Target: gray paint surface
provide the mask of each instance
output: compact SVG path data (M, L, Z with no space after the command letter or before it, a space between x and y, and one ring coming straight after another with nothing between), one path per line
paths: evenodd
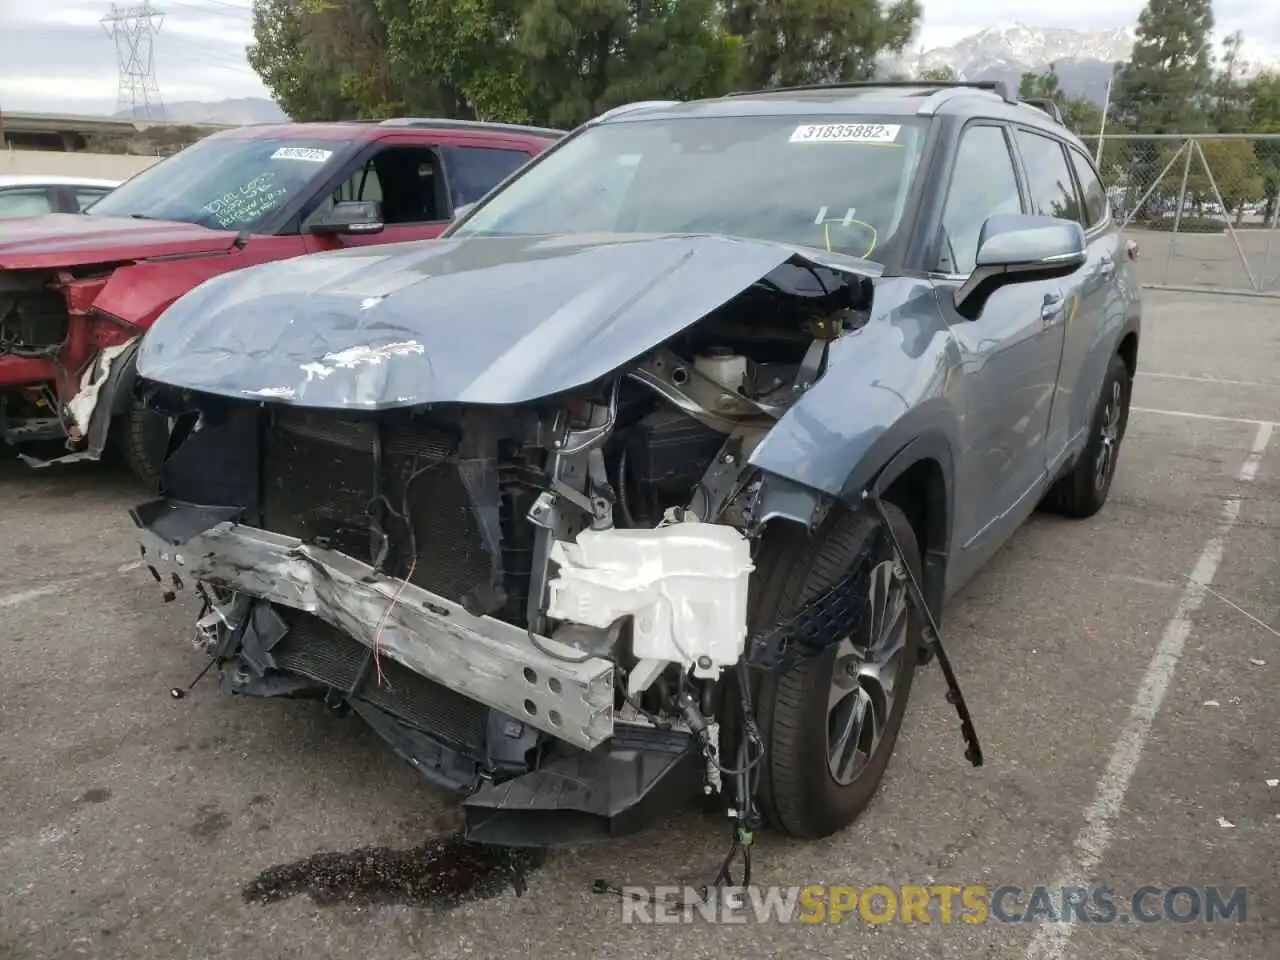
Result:
M511 957L635 960L873 956L885 960L1022 958L1039 924L864 924L854 912L837 924L625 923L619 899L589 894L595 877L636 884L704 883L727 852L725 818L684 815L622 842L559 853L531 878L529 891L443 913L405 906L318 905L304 896L269 905L243 903L239 891L261 871L314 854L383 845L402 851L449 831L449 803L360 723L304 701L244 703L222 694L208 676L181 702L166 691L191 680L205 663L187 641L199 604L192 596L165 605L145 568L117 569L138 559L129 509L148 492L109 463L33 472L15 459L0 464L0 613L1 723L7 748L0 757L0 799L7 817L0 858L0 955L35 960L198 957L202 960ZM1109 504L1094 523L1034 517L949 607L944 631L987 751L988 765L975 771L965 761L939 669L929 665L917 674L901 739L878 797L854 826L819 844L759 834L752 868L759 884L1017 884L1052 884L1075 839L1146 670L1206 539L1220 535L1222 497L1241 495L1241 518L1228 537L1214 589L1267 623L1278 623L1276 530L1280 528L1280 437L1272 437L1252 485L1233 480L1257 435L1257 425L1153 414L1135 410ZM1113 885L1122 898L1143 883L1250 885L1249 922L1078 925L1064 960L1125 956L1186 960L1191 929L1204 955L1240 960L1273 957L1277 914L1275 757L1280 756L1280 659L1268 634L1222 601L1207 595L1092 882ZM1275 308L1262 300L1152 293L1135 405L1218 416L1273 419L1280 404Z
M788 261L803 283L807 268L824 264L876 278L869 321L832 344L826 373L787 411L750 458L755 466L832 496L855 499L893 455L914 440L927 439L950 480L947 581L952 589L967 580L1033 509L1060 466L1081 450L1107 363L1125 326L1138 320L1138 292L1119 232L1108 225L1087 239L1087 264L1065 278L1017 281L995 290L974 320L959 316L953 302L961 280L882 275L878 264L760 241L704 236L471 237L358 249L267 264L215 278L178 300L157 322L138 350L138 374L149 380L213 394L322 408L369 410L437 403L518 404L581 387L628 365Z
M706 236L491 237L418 242L321 254L250 268L207 282L179 300L157 320L139 352L138 375L162 383L232 397L259 397L311 407L372 410L432 403L511 404L535 400L590 383L667 340L789 260L810 265L827 264L868 275L880 273L875 263L758 241Z

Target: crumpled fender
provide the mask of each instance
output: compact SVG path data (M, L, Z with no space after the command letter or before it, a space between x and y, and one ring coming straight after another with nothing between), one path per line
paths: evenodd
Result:
M908 278L884 278L877 282L872 320L856 332L831 343L826 372L791 407L751 454L752 465L846 502L856 502L881 470L910 442L928 434L937 434L949 448L960 435L960 421L951 391L960 359L958 348L937 308L936 295L929 283Z
M110 428L116 416L127 412L131 404L136 377L136 356L141 340L140 336L119 345L103 349L81 382L81 388L68 405L87 442L84 449L49 460L41 460L26 454L18 455L32 467L43 468L56 463L68 463L99 460L108 442Z
M245 264L222 252L189 256L184 258L144 261L123 265L114 270L93 301L94 309L142 330L148 329L165 309L181 296L209 278Z
M881 279L876 286L872 322L831 344L826 372L795 402L752 453L748 462L765 473L810 490L814 521L825 515L825 504L835 499L855 507L867 497L878 497L909 468L922 460L935 461L942 475L945 500L931 516L940 523L926 562L926 594L931 607L940 608L943 577L936 573L945 566L953 517L954 451L960 447L961 425L954 389L961 359L958 347L937 308L936 293L928 283L903 277ZM800 519L793 490L791 518Z

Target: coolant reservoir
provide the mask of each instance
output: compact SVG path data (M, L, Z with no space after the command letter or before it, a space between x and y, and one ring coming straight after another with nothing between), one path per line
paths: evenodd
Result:
M695 369L700 373L723 386L731 392L738 393L745 383L748 372L748 362L745 356L733 353L729 348L714 348L708 353L695 357Z
M640 661L655 664L679 663L701 678L718 678L722 668L737 663L743 655L746 635L748 583L752 567L749 541L734 527L700 522L681 522L653 529L584 530L573 543L554 542L550 557L559 567L558 575L549 583L549 617L604 628L626 615L634 615L633 652Z

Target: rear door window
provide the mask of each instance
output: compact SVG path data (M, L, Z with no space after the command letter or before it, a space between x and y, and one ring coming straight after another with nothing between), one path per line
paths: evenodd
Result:
M446 146L441 148L445 163L455 206L476 202L493 188L531 159L530 154L522 150L468 146Z
M1020 129L1014 135L1022 157L1032 204L1032 212L1042 215L1078 221L1087 226L1065 153L1065 148L1058 140Z

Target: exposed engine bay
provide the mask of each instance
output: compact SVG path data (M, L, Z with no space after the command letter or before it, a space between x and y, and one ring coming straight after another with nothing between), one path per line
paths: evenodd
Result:
M728 794L730 808L748 820L763 744L752 717L747 666L776 669L799 649L824 650L859 610L849 591L854 574L802 607L794 622L749 635L748 598L754 551L765 526L782 517L816 528L832 504L827 496L751 466L752 451L826 370L831 345L866 325L875 288L861 273L790 260L640 356L580 387L522 404L428 403L362 411L302 406L294 387L239 386L239 396L158 382L138 366L146 404L173 423L160 498L134 508L144 558L169 600L190 583L203 599L195 642L219 668L224 689L241 695L311 697L360 716L426 777L464 795L471 838L495 843L544 845L621 835L696 794ZM386 384L407 344L329 353L317 370L351 369L373 385Z
M99 404L114 365L136 339L138 330L95 306L95 299L111 276L111 264L60 270L0 270L0 444L59 439L71 450L87 441L87 449L46 462L24 454L19 455L34 466L100 457L114 410L113 400Z
M69 335L70 320L65 293L55 285L54 279L38 272L0 271L0 356L32 361L57 361L58 355ZM46 383L35 383L23 390L0 396L0 442L22 440L28 435L40 436L45 426L59 426L57 418L61 404L54 385ZM62 383L71 383L71 372L62 369Z

